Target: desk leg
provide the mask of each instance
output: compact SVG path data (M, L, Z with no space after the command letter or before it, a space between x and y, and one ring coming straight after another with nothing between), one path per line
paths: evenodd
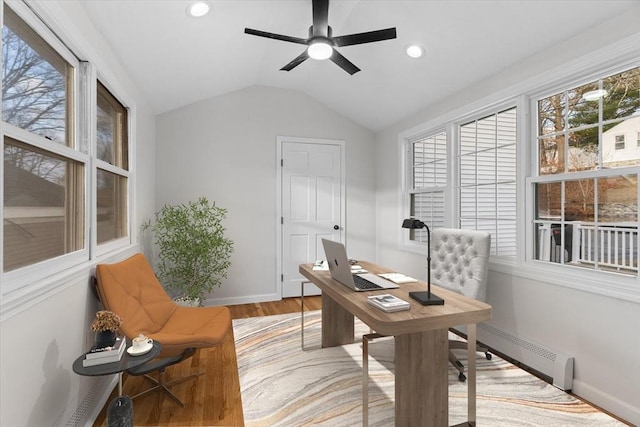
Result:
M122 381L123 375L122 371L118 373L119 378L118 379L118 395L121 396L123 395L123 386Z
M322 292L322 347L331 347L354 343L354 316L331 298Z
M419 426L444 427L448 425L448 334L446 329L399 335L395 337L395 426Z

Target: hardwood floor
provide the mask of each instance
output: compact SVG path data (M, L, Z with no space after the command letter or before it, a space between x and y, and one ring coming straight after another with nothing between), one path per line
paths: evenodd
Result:
M142 426L243 426L244 422L234 342L233 330L219 347L199 350L192 358L170 367L165 371L165 382L196 372L206 372L201 377L170 388L186 406L181 408L171 401L156 393L134 400L134 425ZM280 301L229 306L233 319L300 312L301 308L300 298L287 298ZM132 396L148 388L151 384L142 377L125 375L123 385L123 394ZM304 297L305 311L321 309L321 297ZM94 427L107 427L107 403L94 423ZM107 402L111 402L117 395L117 388L109 398Z

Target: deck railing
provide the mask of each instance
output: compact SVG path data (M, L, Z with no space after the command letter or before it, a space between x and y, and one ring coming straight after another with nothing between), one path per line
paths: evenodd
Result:
M538 236L538 260L577 265L589 265L602 270L612 270L629 273L638 273L638 249L640 241L638 235L638 225L634 223L599 223L597 226L593 223L575 221L562 223L551 221L539 221Z

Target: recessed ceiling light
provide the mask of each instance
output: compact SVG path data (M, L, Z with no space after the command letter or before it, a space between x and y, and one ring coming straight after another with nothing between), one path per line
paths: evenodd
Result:
M412 58L419 58L423 55L424 51L424 50L421 46L413 44L406 47L405 51L408 56Z
M194 17L201 17L207 14L210 10L210 6L206 2L202 1L196 1L189 4L186 9L187 15Z
M606 90L602 89L597 89L599 90L594 90L586 92L582 95L582 98L587 101L595 101L606 96L607 96L608 92Z

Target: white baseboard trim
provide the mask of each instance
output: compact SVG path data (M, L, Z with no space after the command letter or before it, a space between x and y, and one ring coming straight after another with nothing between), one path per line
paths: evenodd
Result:
M204 300L203 305L206 306L234 305L240 304L255 303L275 301L280 301L283 297L278 293L274 293L270 294L265 294L245 296L240 297L218 298L211 298Z
M574 378L572 393L589 402L597 402L598 406L607 411L636 426L640 425L640 408L619 399L601 391L582 381Z

